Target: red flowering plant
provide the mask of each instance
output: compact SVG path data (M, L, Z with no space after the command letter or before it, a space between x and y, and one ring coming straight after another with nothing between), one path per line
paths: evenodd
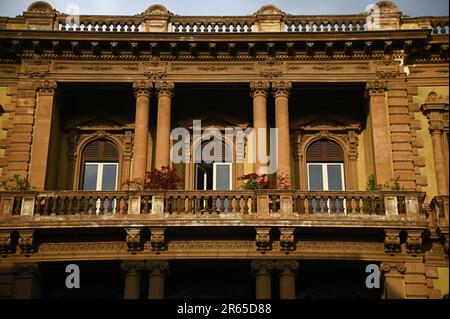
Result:
M267 174L263 174L261 175L254 173L250 173L252 174L246 174L239 177L238 179L244 181L242 188L246 190L251 190L268 189L270 185L270 182L268 181Z
M154 169L146 173L145 178L139 178L132 180L126 180L121 184L128 190L177 190L177 184L183 180L177 174L175 168L171 168L168 166L162 166L161 169Z

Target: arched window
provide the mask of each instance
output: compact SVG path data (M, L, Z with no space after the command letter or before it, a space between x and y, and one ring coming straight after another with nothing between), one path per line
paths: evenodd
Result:
M81 186L83 190L102 190L104 191L117 189L117 182L119 158L119 152L115 144L108 140L104 139L99 139L88 144L84 149L81 162L82 168L82 175Z
M307 150L307 153L308 185L309 190L330 190L337 191L345 189L344 176L344 154L340 145L330 140L320 140L311 144Z

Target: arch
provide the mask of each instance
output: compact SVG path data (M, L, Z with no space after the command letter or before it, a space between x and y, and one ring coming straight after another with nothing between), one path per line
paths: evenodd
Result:
M298 174L299 178L299 185L301 190L308 190L307 169L307 153L309 149L315 142L322 141L329 141L333 143L337 146L342 150L342 161L339 161L344 164L344 174L345 190L357 190L358 188L357 182L355 182L351 175L357 174L357 171L351 172L350 168L349 157L350 149L347 141L340 137L336 135L332 134L328 132L321 132L305 139L300 146L299 153L300 155L299 170ZM335 162L339 162L336 159Z
M50 12L54 11L53 7L48 3L44 1L38 1L33 3L27 8L27 12L40 12L38 13Z
M73 177L73 189L80 189L82 185L83 169L84 164L83 155L87 147L97 141L102 140L110 143L114 146L117 151L118 173L118 185L120 185L122 180L122 176L127 176L122 173L123 161L123 144L121 140L117 137L111 134L101 131L100 131L93 134L82 140L77 144L75 152L75 169Z
M344 162L344 156L343 149L335 142L329 139L319 139L310 144L308 148L307 147L306 158L307 162Z

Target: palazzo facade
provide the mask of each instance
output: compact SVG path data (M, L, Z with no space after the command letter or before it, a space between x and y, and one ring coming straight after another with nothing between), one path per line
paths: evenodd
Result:
M70 15L56 10L49 4L38 0L17 17L0 17L0 173L4 190L0 190L0 298L334 298L448 298L448 163L449 113L448 98L448 17L408 17L393 2L381 1L362 14L319 16L290 15L270 4L247 16L178 16L161 5L151 5L145 12L131 16ZM194 142L195 121L201 120L201 134L211 127L224 134L227 129L277 129L277 137L262 146L251 139L223 139L224 154L214 154L214 161L173 162L171 131L178 127L189 133L187 159L204 150L204 141ZM272 182L283 174L290 189L243 190L241 176L266 169L265 164L253 154L270 152L276 144L277 171L269 176ZM183 180L176 190L127 190L122 182L143 177L146 171L172 166ZM66 266L74 263L80 270L80 288L66 288ZM381 287L368 289L366 267L373 263L380 271ZM22 182L31 185L13 188Z

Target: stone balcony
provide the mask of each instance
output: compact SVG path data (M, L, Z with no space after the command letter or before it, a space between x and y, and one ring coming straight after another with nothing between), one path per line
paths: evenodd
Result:
M201 226L228 227L300 227L364 228L427 229L428 222L422 207L425 194L411 191L381 192L350 191L336 192L262 190L260 191L133 191L99 192L70 191L44 192L29 191L25 192L1 192L0 214L1 228L7 229L22 228L52 228L129 227L196 227Z

